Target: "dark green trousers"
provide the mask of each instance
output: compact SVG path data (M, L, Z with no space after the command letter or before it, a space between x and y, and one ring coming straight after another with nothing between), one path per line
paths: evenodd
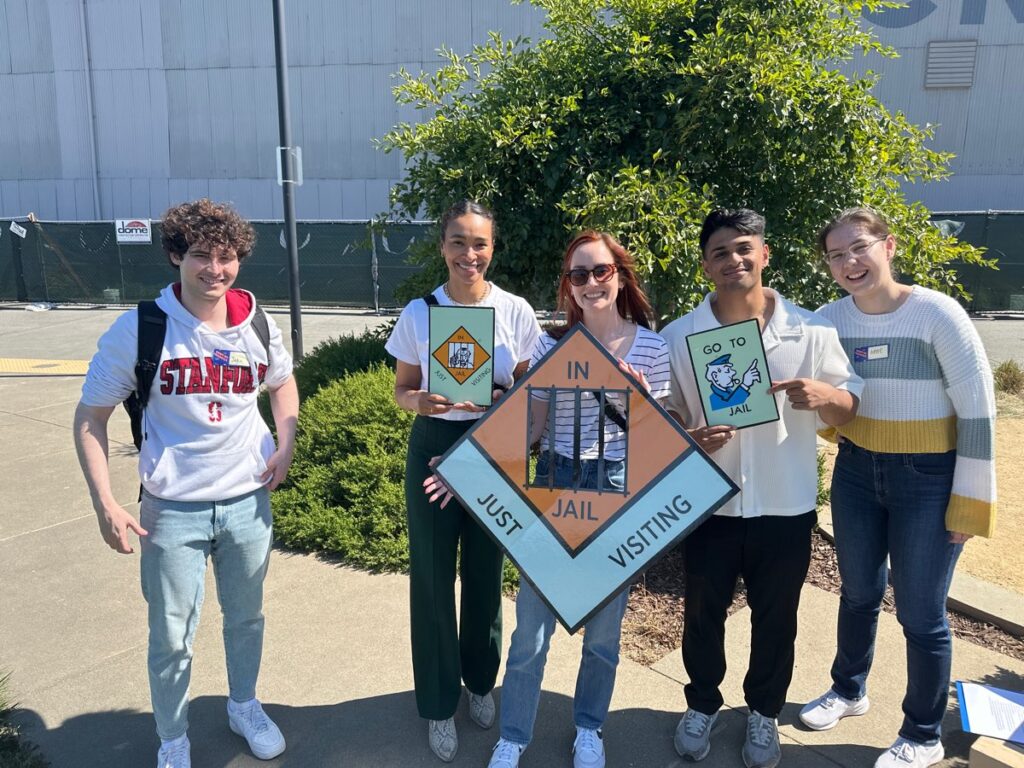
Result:
M439 721L453 716L458 705L463 680L471 692L483 695L494 687L501 654L501 615L502 551L461 505L453 500L443 509L424 494L422 484L429 475L428 461L444 452L473 425L473 421L454 422L417 415L410 437L405 479L410 555L410 602L412 653L416 700L420 717ZM457 563L461 580L460 622L456 620L455 583Z

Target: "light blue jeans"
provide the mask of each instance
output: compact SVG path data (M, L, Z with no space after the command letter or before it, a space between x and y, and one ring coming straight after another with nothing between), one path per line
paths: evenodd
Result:
M141 503L140 522L149 535L141 537L141 577L143 594L148 604L149 637L148 664L152 703L159 737L165 740L181 737L188 728L188 701L193 641L203 603L207 560L212 557L218 598L223 616L223 633L230 698L239 703L254 699L263 646L264 620L262 612L263 588L272 540L272 521L268 490L262 488L247 495L216 502L186 502L163 500L144 492Z
M501 738L525 746L531 741L538 708L546 658L557 619L525 579L520 584L516 605L517 626L512 638L501 693ZM588 621L584 628L583 650L574 698L574 721L576 726L589 729L601 729L607 716L614 687L619 655L621 624L628 600L629 589L625 588ZM624 462L605 460L605 487L623 487ZM572 479L572 460L556 454L555 483L570 486ZM583 460L580 487L597 488L597 460ZM538 462L535 483L540 485L545 482L550 469L547 455L543 454Z

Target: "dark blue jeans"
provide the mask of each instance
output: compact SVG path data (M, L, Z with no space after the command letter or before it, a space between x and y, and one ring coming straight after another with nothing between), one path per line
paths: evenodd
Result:
M844 440L840 445L832 482L831 505L842 588L838 621L838 648L831 672L835 692L848 699L863 698L872 661L880 607L888 579L894 588L897 617L906 638L908 687L903 702L904 721L898 735L915 742L929 744L938 740L948 697L951 661L951 641L946 612L946 600L953 572L963 546L950 543L944 515L950 498L956 452L937 454L892 454L871 452ZM887 573L887 555L892 573Z

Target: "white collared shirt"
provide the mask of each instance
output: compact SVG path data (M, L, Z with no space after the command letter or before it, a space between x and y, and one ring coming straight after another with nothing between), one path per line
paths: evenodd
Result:
M735 436L711 457L742 490L715 514L732 517L793 516L815 510L817 493L816 430L821 424L815 411L794 410L783 392L775 395L780 414L778 421L738 430ZM860 397L864 382L854 371L840 343L835 328L820 316L795 305L769 289L775 298L774 311L762 334L771 380L809 378L825 382ZM711 308L712 292L694 310L669 324L660 332L669 344L671 371L671 392L664 407L679 414L688 430L706 425L696 381L686 344L686 336L721 326Z

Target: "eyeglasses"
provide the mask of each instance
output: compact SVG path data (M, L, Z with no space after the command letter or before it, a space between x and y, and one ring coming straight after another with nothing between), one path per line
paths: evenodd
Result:
M617 271L616 264L599 264L590 269L579 267L573 268L567 271L565 275L573 286L582 287L587 284L591 273L597 283L607 283Z
M846 250L837 250L824 253L824 260L828 263L834 265L839 264L846 260L850 254L857 258L861 258L867 255L872 246L887 239L887 236L874 239L870 241L859 243Z

